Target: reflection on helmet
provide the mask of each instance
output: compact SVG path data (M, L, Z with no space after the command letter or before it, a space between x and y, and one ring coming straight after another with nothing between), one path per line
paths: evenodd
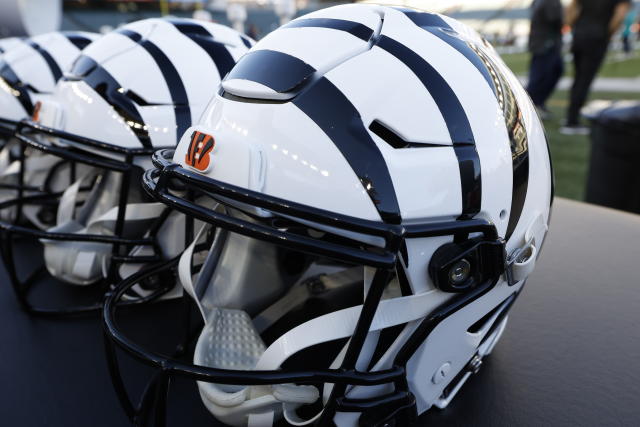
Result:
M98 285L103 288L133 273L146 264L170 258L184 250L184 217L151 200L139 185L142 171L150 165L149 157L155 148L175 146L179 137L202 112L218 87L220 80L252 43L235 31L221 25L178 19L148 19L127 25L96 40L58 68L66 72L46 99L38 99L37 120L17 124L13 158L5 170L6 182L19 189L8 192L0 206L2 228L15 237L23 235L37 238L35 245L41 247L43 266L25 277L13 260L14 245L8 244L3 253L15 290L24 295L27 285L45 272L60 282L77 285ZM14 103L18 104L26 85L6 77L7 82L15 92ZM139 286L130 293L131 297L148 297L160 289ZM95 310L100 306L94 303L77 309L63 308L62 313ZM49 314L59 311L54 309L38 310L21 294L20 301L28 308ZM177 287L168 297L179 295L182 291ZM45 56L44 49L40 46L34 50ZM167 291L163 282L160 290Z
M145 189L158 201L200 222L190 246L163 271L177 270L181 284L194 301L204 321L191 364L141 348L122 333L115 322L116 302L145 275L144 271L123 282L105 304L105 327L114 342L160 370L156 387L166 387L171 374L195 379L206 408L219 420L230 425L265 426L283 419L291 425L407 425L415 416L434 406L444 408L494 347L506 325L508 311L533 268L547 230L552 193L552 173L543 129L523 88L494 51L477 33L449 17L411 10L358 4L328 8L296 19L260 40L232 69L198 123L186 131L175 150L158 151L143 179ZM114 383L129 417L136 414L111 359ZM199 167L200 156L206 156L207 167Z

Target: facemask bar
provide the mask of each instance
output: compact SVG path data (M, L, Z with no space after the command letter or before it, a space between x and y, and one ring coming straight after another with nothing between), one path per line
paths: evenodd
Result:
M16 214L12 221L0 221L0 236L2 240L0 252L11 281L12 287L20 305L26 311L32 314L55 317L81 314L91 312L99 312L102 305L100 300L88 305L68 307L43 307L32 304L29 299L29 294L34 285L38 283L46 272L46 267L42 266L24 279L19 278L15 261L14 244L18 238L43 239L55 241L93 242L111 245L111 261L107 277L92 286L101 287L106 291L117 279L117 267L123 263L150 263L160 261L162 252L154 236L170 213L170 209L164 209L162 213L152 225L147 237L130 239L123 237L129 191L134 170L139 167L134 164L135 158L150 155L150 150L145 148L129 149L51 129L30 121L22 121L16 126L15 137L19 144L18 159L20 166L16 188L17 198L0 203L0 209L16 209ZM41 151L45 154L55 156L70 164L71 183L75 181L75 166L79 163L122 174L119 197L117 203L118 210L113 235L68 233L44 231L21 223L23 207L29 205L57 204L62 192L53 193L41 188L33 190L33 194L25 194L29 189L24 183L25 161L27 148ZM166 284L144 299L131 301L130 304L155 299L172 289L173 285ZM139 246L152 248L152 256L133 256L128 254L131 249ZM43 141L38 137L58 138L73 143L68 146L59 146ZM78 145L105 153L105 157L79 149ZM115 160L113 156L120 156L122 160Z
M385 288L393 274L399 259L400 248L405 238L452 236L461 241L481 233L486 240L503 245L493 224L482 219L406 225L387 224L350 217L287 201L208 178L172 163L173 150L161 150L154 155L153 161L156 168L145 172L142 185L157 200L200 220L236 233L308 253L377 268L340 368L302 371L279 370L273 371L236 371L194 365L144 349L129 339L120 330L115 320L118 301L135 282L154 272L142 272L123 281L105 301L103 316L110 368L115 389L128 416L136 421L141 411L154 411L157 425L163 425L165 417L164 413L170 375L179 375L200 381L233 385L254 385L330 383L334 385L329 399L316 423L323 426L330 421L336 412L361 412L363 417L377 422L386 417L409 420L415 412L415 399L409 390L405 372L408 361L428 335L440 322L486 293L498 282L500 274L465 293L457 294L426 317L398 353L391 369L371 372L358 371L355 367ZM364 248L361 242L351 245L326 241L284 231L268 224L246 221L202 206L171 193L169 187L194 190L213 198L219 203L234 208L243 204L284 216L358 233L384 238L386 245L382 248ZM137 359L160 370L155 380L154 396L143 395L142 404L137 407L132 404L119 372L115 351L116 344ZM349 399L346 395L347 387L357 385L376 385L395 384L395 393L368 399ZM165 272L174 266L164 266Z

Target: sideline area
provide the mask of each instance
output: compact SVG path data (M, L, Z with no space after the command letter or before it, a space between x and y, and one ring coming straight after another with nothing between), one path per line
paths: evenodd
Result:
M601 77L596 78L592 86L592 91L597 92L608 92L631 93L640 93L640 76L635 78L623 78ZM557 90L569 90L572 83L572 77L562 77L558 84ZM518 75L518 78L525 87L528 81L528 77L523 75Z
M544 121L550 148L556 179L556 195L562 197L583 201L585 197L586 186L590 157L591 145L589 136L571 135L563 135L558 131L564 121L568 103L569 91L572 83L573 67L570 60L570 55L565 55L565 75L560 81L554 94L549 100L547 105L553 116L550 120ZM593 100L640 100L640 49L636 49L628 56L617 50L610 52L604 64L592 86L587 104ZM522 84L526 86L528 79L527 75L530 55L527 51L516 53L505 53L501 55L504 61L518 77Z
M591 148L589 136L571 135L563 135L558 131L564 119L568 102L568 92L564 90L557 90L548 102L548 108L553 113L553 118L544 122L550 148L556 180L556 196L584 201ZM599 99L604 100L620 100L624 99L635 100L640 100L640 90L636 91L626 90L625 93L614 91L591 91L588 102Z
M636 49L629 55L625 55L619 51L613 51L609 53L592 87L592 91L621 92L640 92L640 49ZM522 83L526 85L530 56L528 52L519 52L500 55L505 62L518 77ZM557 90L567 90L571 87L573 72L573 67L570 54L565 54L565 70L564 77L560 80Z
M598 75L599 77L614 78L635 78L640 77L640 49L635 49L630 55L626 55L619 51L611 51L608 55ZM501 55L502 58L515 74L520 75L528 74L529 62L529 52L520 52L518 53L506 53ZM573 73L570 54L564 54L565 70L565 75L570 77Z

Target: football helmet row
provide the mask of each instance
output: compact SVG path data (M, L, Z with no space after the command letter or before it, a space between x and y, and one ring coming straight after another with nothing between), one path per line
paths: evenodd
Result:
M508 312L535 265L546 234L553 197L553 176L544 130L525 91L492 47L472 29L446 16L409 9L359 4L326 8L290 21L257 43L224 26L180 19L151 19L129 24L103 36L58 33L17 42L2 55L1 103L6 139L0 168L2 256L22 307L36 314L57 315L102 310L111 378L125 412L134 423L164 425L167 390L174 375L196 380L203 403L218 421L234 426L299 425L405 425L430 407L445 407L496 344L506 325ZM194 307L203 324L196 340L187 340L170 356L133 340L118 320L121 307L181 296ZM116 357L117 346L158 371L138 404L131 399ZM62 300L50 292L64 284L92 290L106 300L57 307L39 303ZM42 267L19 254L40 249Z
M107 287L146 263L173 257L185 246L180 236L184 218L146 196L139 183L143 171L151 166L150 156L156 148L174 148L178 138L202 113L223 77L252 43L249 39L224 26L185 20L148 19L125 26L96 40L88 46L90 34L82 52L67 41L78 39L78 34L55 33L44 36L37 50L32 40L4 54L4 80L13 88L3 96L14 110L4 119L15 128L15 143L5 145L2 181L5 186L2 208L4 225L0 225L6 235L4 256L9 274L23 304L34 312L53 315L99 309L99 300L85 306L69 308L33 306L27 291L52 277L68 284ZM44 268L34 270L25 278L21 276L12 248L16 239L23 241L25 236L34 244L42 246ZM24 66L31 73L12 79L6 76L27 58L33 62L55 56L58 51L66 62L50 60L51 77L39 71L44 67ZM48 87L29 93L36 80L46 78ZM153 290L138 286L139 293L147 297ZM17 124L20 119L32 115L34 121Z

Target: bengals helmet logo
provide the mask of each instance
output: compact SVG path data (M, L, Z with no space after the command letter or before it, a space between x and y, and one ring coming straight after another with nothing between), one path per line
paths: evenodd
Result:
M211 162L210 155L215 145L215 141L213 136L198 131L194 131L192 134L188 150L185 156L185 161L187 165L201 172L206 172L208 169Z
M31 120L38 123L40 116L40 111L42 106L42 102L41 101L37 101L34 107Z

